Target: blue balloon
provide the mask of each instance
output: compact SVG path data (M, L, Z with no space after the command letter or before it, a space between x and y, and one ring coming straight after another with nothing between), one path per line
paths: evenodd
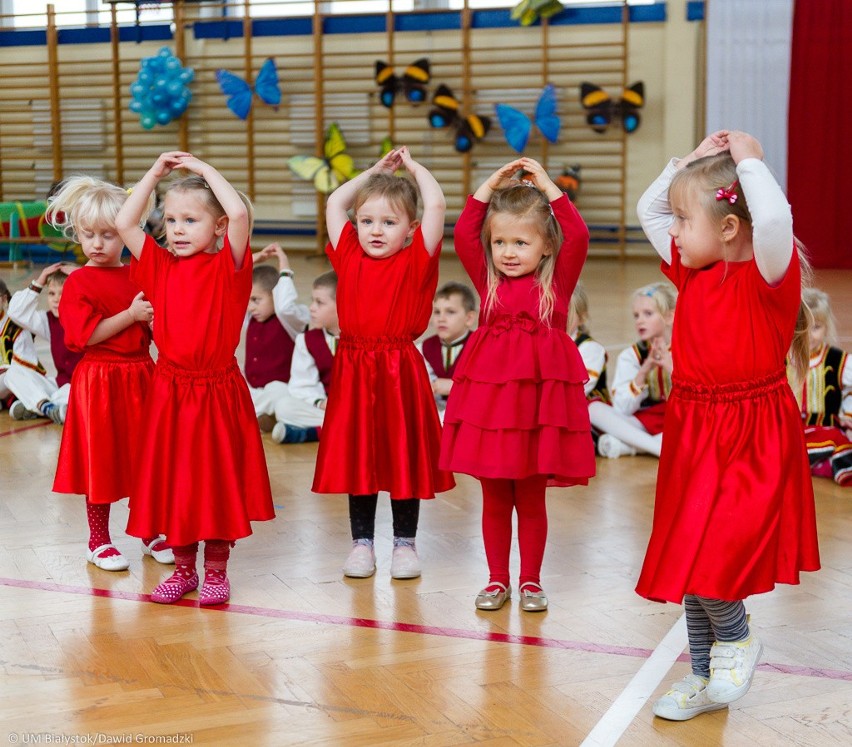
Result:
M131 99L128 105L131 111L140 115L140 123L144 129L152 129L156 124L165 125L185 112L192 98L192 93L186 85L194 79L194 71L190 68L184 68L180 60L174 55L169 47L161 47L155 56L143 58L140 62L140 67L136 80L130 86Z

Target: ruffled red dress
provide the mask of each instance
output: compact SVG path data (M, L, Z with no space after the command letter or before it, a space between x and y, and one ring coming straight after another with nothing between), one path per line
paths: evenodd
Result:
M685 593L734 602L773 589L776 583L798 584L800 571L818 570L819 562L813 491L798 407L785 373L785 360L793 335L800 302L800 270L796 252L782 282L771 288L761 276L754 260L732 263L719 262L699 270L683 268L676 246L672 245L672 263L661 268L679 290L672 342L674 364L673 385L667 406L663 446L658 474L652 534L636 591L648 599L680 603Z
M584 385L589 376L575 343L566 333L569 302L587 254L589 230L566 196L551 203L565 237L557 257L553 286L555 302L550 324L544 324L539 317L540 291L533 274L517 278L503 277L498 287L496 308L486 312L482 304L478 329L474 332L455 371L445 413L440 467L478 477L520 479L538 475L548 476L550 485L564 486L586 484L595 473L595 459ZM455 248L481 299L487 295L486 253L479 237L488 205L470 197L455 227Z
M109 504L131 495L133 468L141 449L140 419L154 365L149 353L151 334L147 324L135 323L99 344L86 346L98 323L127 309L140 290L131 280L131 269L127 266L111 268L85 266L70 274L64 286L59 311L66 345L70 351L84 352L72 375L68 408L62 436L53 490L59 493L82 494L93 504Z
M380 259L370 257L361 248L354 225L346 224L335 249L328 245L326 251L338 276L337 304L341 333L332 371L334 386L330 391L312 490L319 493L346 493L361 495L388 490L392 499L428 499L455 486L452 475L437 468L441 426L424 360L413 343L427 328L438 278L440 249L430 256L425 247L420 229L416 230L410 245L391 257Z
M154 339L159 354L146 404L143 424L144 442L136 484L130 504L127 533L141 538L165 534L172 545L187 545L203 539L235 540L252 534L250 522L275 518L270 486L260 435L248 388L234 358L251 290L252 264L248 253L241 269L236 270L227 237L223 249L215 254L201 253L185 258L175 257L148 237L132 276L154 306Z

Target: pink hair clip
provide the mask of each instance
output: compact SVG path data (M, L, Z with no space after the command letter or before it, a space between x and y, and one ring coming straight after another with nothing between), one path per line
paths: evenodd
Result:
M738 196L736 192L736 189L739 183L738 180L734 180L728 187L719 188L716 192L715 196L717 201L727 200L732 205L736 203Z

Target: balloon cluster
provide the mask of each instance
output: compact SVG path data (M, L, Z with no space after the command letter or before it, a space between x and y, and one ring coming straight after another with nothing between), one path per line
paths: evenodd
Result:
M187 108L192 98L191 92L187 86L194 78L194 71L190 68L184 68L179 60L168 47L162 47L156 56L148 57L141 60L139 73L135 82L130 86L131 100L129 106L131 111L139 114L142 127L148 131L156 125L165 125L181 116Z

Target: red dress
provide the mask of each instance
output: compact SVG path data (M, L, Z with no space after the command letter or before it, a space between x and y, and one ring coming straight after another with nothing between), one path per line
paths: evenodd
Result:
M487 313L482 303L478 329L474 332L455 371L444 420L440 467L478 477L520 479L536 475L548 475L551 485L586 484L595 473L595 460L584 384L589 377L576 345L566 332L569 303L588 251L588 229L567 196L551 203L565 237L557 257L553 286L555 302L550 325L543 324L539 316L540 292L533 273L519 278L502 277L498 287L496 308ZM455 248L481 299L487 296L486 254L479 236L488 205L470 196L455 228Z
M698 271L682 267L676 246L672 245L672 263L662 269L680 290L671 346L674 362L673 386L667 405L664 440L658 475L652 534L637 588L637 593L652 600L680 602L686 593L734 602L773 589L776 583L799 583L799 572L819 569L813 490L797 404L785 375L785 360L793 335L800 302L800 270L796 252L782 282L771 288L760 275L755 260L732 263L719 262Z
M141 468L131 502L127 533L144 538L163 533L173 545L187 545L202 539L236 540L251 534L250 521L274 519L270 485L261 440L249 391L234 357L251 290L252 264L248 253L241 269L236 270L227 238L223 249L215 254L201 253L185 258L177 258L147 237L133 276L154 306L154 338L159 354L147 402L143 430L145 440L140 460Z
M330 245L325 249L338 276L337 304L341 334L331 373L334 384L329 396L322 436L319 445L313 490L319 493L371 494L384 489L395 499L427 499L454 486L452 475L437 468L441 426L424 361L413 342L427 327L438 279L439 249L431 257L425 248L420 228L416 230L411 244L392 256L378 260L367 255L360 246L354 225L345 225L335 250Z
M60 493L84 494L90 503L109 504L132 494L132 471L141 449L140 418L154 365L149 353L151 335L147 324L134 323L119 333L93 346L86 345L98 323L127 309L140 290L131 281L131 268L127 266L108 268L85 266L68 275L60 303L60 317L68 350L84 353L72 375L68 408L62 436L53 490Z

